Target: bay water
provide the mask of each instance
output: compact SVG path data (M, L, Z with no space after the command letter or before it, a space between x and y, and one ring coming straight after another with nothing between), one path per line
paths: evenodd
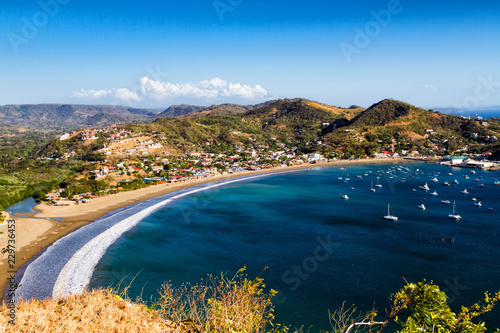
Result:
M217 276L224 272L231 276L244 266L250 279L261 274L268 287L280 291L274 301L276 308L276 321L293 326L312 327L311 332L329 329L328 314L341 306L355 304L360 311L367 311L375 307L383 314L389 305L388 297L409 282L434 281L449 297L449 302L454 310L471 305L482 297L485 290L493 292L500 290L500 216L500 187L492 184L500 173L447 167L432 164L395 163L314 168L229 184L199 192L180 198L144 219L110 246L94 271L90 287L130 285L129 297L141 296L146 300L157 297L162 283L170 280L174 285L199 282L210 274ZM500 308L483 317L488 328L500 327ZM398 222L384 220L389 205L391 214L398 216ZM458 221L447 218L454 208L463 218ZM432 188L427 192L418 188L426 183ZM482 202L483 207L475 206L472 197ZM417 207L421 204L426 205L425 211ZM440 200L449 200L451 204L443 204ZM372 181L376 192L371 192ZM445 180L452 186L443 186ZM461 194L465 188L469 194Z

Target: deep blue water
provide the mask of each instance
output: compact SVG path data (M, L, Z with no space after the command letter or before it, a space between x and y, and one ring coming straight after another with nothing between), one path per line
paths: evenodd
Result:
M500 186L491 185L500 174L482 171L472 174L466 169L448 168L433 164L405 163L398 169L398 164L354 166L311 169L227 185L182 198L145 219L115 242L108 250L96 269L91 287L115 285L121 280L126 285L138 274L130 290L131 296L141 295L145 299L156 296L162 282L171 280L174 285L199 282L209 274L219 275L222 271L231 274L246 265L250 277L256 277L266 266L270 268L262 274L268 286L281 292L275 301L277 321L296 326L314 326L311 332L329 328L328 311L341 307L343 300L367 311L375 305L383 315L388 304L388 297L409 281L434 280L447 294L454 309L471 304L482 297L484 290L495 291L500 290L500 237ZM484 317L488 327L500 327L500 309ZM446 218L453 206L440 203L444 199L456 202L456 212L463 217L459 222ZM384 220L389 202L393 214L399 217L398 223ZM371 182L383 184L375 194L369 191ZM457 178L459 185L447 187L442 185L445 180L452 183ZM483 202L482 209L473 205L473 196ZM427 182L432 190L427 192L417 188ZM339 193L348 193L349 200L340 199ZM421 202L427 206L426 211L416 208ZM471 194L459 194L466 187ZM435 190L440 194L435 197L428 194ZM435 175L440 182L429 181Z

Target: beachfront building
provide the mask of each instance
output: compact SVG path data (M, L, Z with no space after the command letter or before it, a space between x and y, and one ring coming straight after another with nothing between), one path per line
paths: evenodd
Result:
M443 162L440 163L443 165L454 166L458 166L462 164L467 158L463 156L446 156L443 158Z
M462 165L463 167L470 168L483 169L487 169L492 168L495 164L491 162L485 161L467 160Z

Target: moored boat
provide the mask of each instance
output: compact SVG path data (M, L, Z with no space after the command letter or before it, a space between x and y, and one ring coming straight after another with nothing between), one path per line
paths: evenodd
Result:
M430 189L427 183L424 184L426 185L420 186L419 185L419 189L424 190L430 190Z
M390 214L390 206L388 203L388 214L382 218L385 218L383 219L394 221L398 221L398 217Z
M453 210L452 214L450 214L447 216L451 219L453 219L457 220L461 219L461 216L457 214L455 214L455 202L454 200L453 206Z

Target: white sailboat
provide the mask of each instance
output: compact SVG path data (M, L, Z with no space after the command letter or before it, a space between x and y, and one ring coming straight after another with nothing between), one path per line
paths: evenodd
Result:
M420 186L419 185L419 189L424 190L426 191L430 189L427 183L424 184L426 185Z
M461 219L461 216L457 214L455 214L455 202L454 200L453 207L453 213L448 215L449 218L452 219L458 220Z
M373 188L373 181L371 181L371 186L370 191L372 192L376 192L376 190L377 189Z
M385 216L384 217L385 220L398 221L398 217L395 216L390 214L390 206L388 203L388 214Z
M381 177L377 177L377 184L374 186L377 187L381 188L382 186L383 185L379 184L379 178Z

